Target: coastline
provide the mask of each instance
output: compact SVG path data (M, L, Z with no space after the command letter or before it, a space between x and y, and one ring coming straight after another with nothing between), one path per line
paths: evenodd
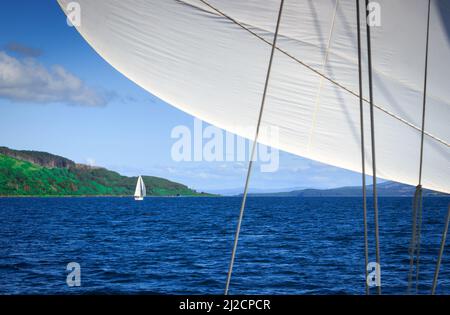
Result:
M56 195L10 195L4 196L0 195L0 199L5 198L5 199L10 198L135 198L131 195L60 195L62 196ZM197 198L214 197L223 197L220 195L195 195L173 196L160 196L154 195L148 196L148 195L144 198L189 198L193 197Z

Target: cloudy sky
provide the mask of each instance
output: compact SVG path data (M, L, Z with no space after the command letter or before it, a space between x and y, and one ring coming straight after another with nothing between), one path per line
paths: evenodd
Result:
M68 26L64 15L56 2L51 0L37 1L16 0L2 3L0 14L0 27L3 31L0 40L0 145L16 149L41 150L67 157L77 162L103 166L126 175L136 175L141 174L159 176L184 183L198 190L219 192L238 189L244 185L247 162L175 162L171 156L171 150L176 140L170 137L172 130L179 125L193 127L193 118L162 101L137 86L107 64L81 37L74 28ZM360 175L281 152L278 171L271 173L262 173L257 163L251 183L252 189L276 191L285 189L310 187L321 188L360 184Z

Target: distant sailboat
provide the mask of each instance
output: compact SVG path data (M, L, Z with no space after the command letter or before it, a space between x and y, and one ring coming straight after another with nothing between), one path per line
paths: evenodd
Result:
M136 186L135 192L134 195L135 200L143 200L146 195L146 188L143 180L141 176L139 176Z

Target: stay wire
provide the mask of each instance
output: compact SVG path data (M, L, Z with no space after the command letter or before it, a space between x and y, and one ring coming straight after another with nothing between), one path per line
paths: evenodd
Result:
M362 173L362 183L363 205L363 213L364 235L364 243L365 263L364 267L365 271L365 289L366 295L370 295L370 289L368 283L367 284L368 272L367 268L369 263L368 242L367 219L367 200L366 181L365 158L365 151L364 128L364 115L362 78L362 66L361 47L360 6L360 0L356 0L357 22L357 32L358 54L358 62L359 84L360 115L361 143L361 151Z
M374 220L375 230L376 263L377 263L376 269L377 281L377 291L378 295L381 295L381 285L380 281L381 271L379 241L378 207L377 192L376 160L375 147L376 149L375 140L375 134L374 111L373 90L372 67L371 40L371 28L369 20L370 16L369 5L369 0L365 0L366 8L366 15L367 39L368 61L368 69L369 89L370 111L371 140L372 166L373 195Z
M238 241L244 213L248 190L249 182L251 175L253 163L254 156L256 149L260 128L266 97L271 70L278 34L282 13L284 2L284 0L281 0L280 5L274 37L267 71L260 109L258 118L254 140L252 147L251 156L248 167L244 190L237 227L235 235L233 248L229 266L224 294L228 295L229 288L234 264L237 249Z

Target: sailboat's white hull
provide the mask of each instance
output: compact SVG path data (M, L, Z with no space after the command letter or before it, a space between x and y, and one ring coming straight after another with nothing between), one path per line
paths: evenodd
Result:
M141 201L144 200L144 197L135 197L134 199L137 201Z

